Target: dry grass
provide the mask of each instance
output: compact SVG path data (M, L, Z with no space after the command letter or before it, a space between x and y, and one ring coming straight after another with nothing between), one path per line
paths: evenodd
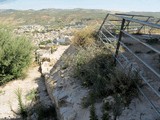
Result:
M83 47L87 47L92 45L95 44L95 33L96 33L94 29L95 28L90 27L86 27L88 28L85 28L80 31L75 31L74 36L74 37L71 42L74 46Z

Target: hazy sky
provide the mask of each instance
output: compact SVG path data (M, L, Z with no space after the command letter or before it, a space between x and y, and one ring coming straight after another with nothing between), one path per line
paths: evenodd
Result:
M0 9L23 9L21 10L29 9L36 9L55 8L71 9L74 8L86 8L91 9L89 8L96 9L103 9L110 10L127 11L155 11L160 12L160 0L0 0Z

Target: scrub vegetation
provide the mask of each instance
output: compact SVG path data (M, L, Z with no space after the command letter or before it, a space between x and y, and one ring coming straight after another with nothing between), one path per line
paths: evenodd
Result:
M4 26L1 25L0 28L0 85L1 85L9 81L17 78L22 77L25 75L25 70L27 69L31 62L32 58L32 53L33 47L31 44L31 42L24 37L22 36L15 36L8 27Z

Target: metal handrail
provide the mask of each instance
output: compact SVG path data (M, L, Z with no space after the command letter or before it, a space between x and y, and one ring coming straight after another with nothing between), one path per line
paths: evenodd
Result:
M137 38L130 34L124 31L122 31L122 32L135 40L139 42L145 46L149 48L159 54L160 54L160 51L156 49L145 43L141 41Z
M124 43L120 42L120 44L124 47L132 54L140 61L146 66L148 67L146 68L149 68L149 69L154 71L155 72L151 67L150 69L150 66L149 66L144 62L143 61L142 59L141 59L130 50ZM155 90L156 89L152 87L142 75L140 75L143 80L154 92L159 98L160 96L160 94ZM121 56L126 59L124 60L128 60L127 59L121 52ZM104 34L102 35L109 40L110 43L110 41L109 38L106 37L103 32L100 32ZM116 48L114 45L113 47L116 49ZM116 58L115 56L114 58ZM101 38L101 40L102 40L102 39ZM104 43L104 42L103 41L103 43ZM119 61L118 60L118 62L119 62Z
M103 25L101 25L101 28L100 28L98 33L101 33L105 38L106 39L110 42L111 40L102 32L102 28L103 29L110 35L114 38L117 39L107 28L103 26L105 23L106 22L116 27L116 25L112 23L108 20L109 16L113 16L118 18L121 19L122 23L121 24L121 29L119 29L120 33L119 34L118 44L117 45L116 52L114 53L110 50L113 54L114 59L118 62L123 69L125 69L124 65L123 65L119 59L118 54L119 50L120 46L123 46L128 51L138 60L153 73L159 78L160 78L160 74L151 67L146 63L130 49L121 41L122 36L125 35L126 35L140 43L146 47L154 51L158 54L160 55L160 51L154 48L150 45L143 42L139 39L137 38L125 31L125 29L129 23L131 22L140 24L141 27L139 28L143 28L143 26L148 26L152 28L150 29L155 28L160 29L160 25L158 24L157 24L159 21L157 23L152 23L148 20L151 19L149 18L154 19L154 17L150 16L137 15L121 14L107 14L107 17L104 22L103 20ZM137 87L140 92L149 103L159 116L160 116L160 112L156 106L146 95L143 91L138 85L139 84L135 83ZM140 76L144 82L152 91L158 98L160 98L160 94L148 81L142 74L143 73L139 73ZM129 61L127 57L121 52L120 53L122 54L119 54L120 55L129 63ZM147 21L145 21L139 20L138 17L143 17L147 18ZM99 36L100 40L105 44L106 44L101 37L102 36ZM138 71L137 70L134 66L132 66L134 70ZM128 23L126 26L125 22L128 21ZM137 17L137 19L134 19L133 16L136 17ZM120 20L116 20L114 21L118 21ZM131 18L128 17L131 16ZM125 28L124 27L125 25Z
M128 21L134 22L137 23L148 26L155 28L160 29L160 25L148 22L144 21L136 20L138 19L133 19L125 17L121 17L124 19Z
M104 37L105 35L105 37L108 41L109 42L111 43L110 39L107 37L106 36L101 30L100 32Z
M127 16L131 16L142 17L148 17L155 18L153 16L149 16L141 15L131 14L127 14L115 13L115 15Z
M104 27L102 27L105 31L109 33L110 35L111 36L115 39L117 39L111 32Z
M107 14L103 21L103 22L100 27L99 30L99 32L97 33L99 33L106 20L109 15L110 14Z

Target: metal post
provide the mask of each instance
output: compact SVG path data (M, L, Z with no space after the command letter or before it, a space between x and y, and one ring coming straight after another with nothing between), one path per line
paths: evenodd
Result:
M127 25L125 26L124 31L127 27L127 31L128 33L128 28L131 21L128 21ZM134 18L134 14L131 18L131 19Z
M117 41L117 46L115 54L115 58L114 63L116 66L116 58L117 58L120 46L120 42L123 34L122 30L124 29L125 18L124 20L123 18L120 31L119 36L118 43Z
M140 28L139 28L137 33L139 33L144 26L143 24ZM145 21L148 22L151 17L147 17L149 18Z
M102 23L99 29L98 34L99 34L101 29L109 15L110 14L107 14Z
M160 19L159 19L154 23L157 24L160 22ZM149 32L150 34L153 28L150 28Z

